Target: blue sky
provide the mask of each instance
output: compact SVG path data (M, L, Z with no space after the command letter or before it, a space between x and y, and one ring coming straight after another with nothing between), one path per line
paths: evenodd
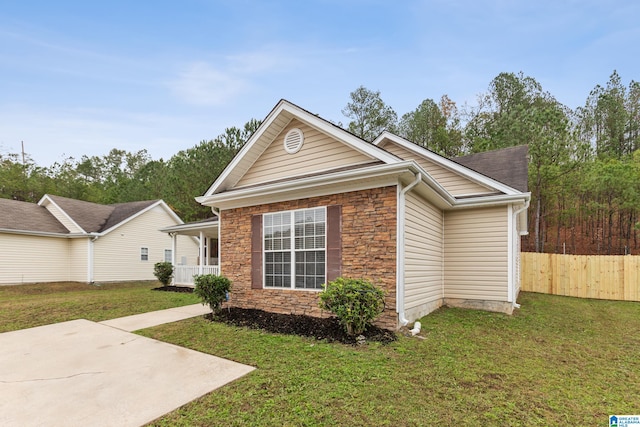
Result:
M534 78L561 102L572 108L581 106L596 84L604 85L615 68L626 86L630 80L640 80L640 3L635 0L543 0L533 1L483 0L367 1L363 0L247 1L182 0L178 1L59 1L0 0L0 154L19 152L23 140L27 151L40 167L83 155L103 155L113 148L135 151L146 148L153 159L165 158L221 134L226 127L241 126L251 118L262 119L282 97L335 122L348 122L341 112L349 100L349 93L361 85L380 92L383 99L401 116L428 98L437 100L445 93L460 106L473 103L499 72L521 72Z

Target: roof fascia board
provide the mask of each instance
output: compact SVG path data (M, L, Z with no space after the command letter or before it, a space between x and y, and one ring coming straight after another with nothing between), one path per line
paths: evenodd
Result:
M336 191L326 188L340 184L342 191L350 191L375 187L380 185L380 181L385 182L389 185L396 185L398 181L398 176L404 173L408 173L414 176L418 173L422 173L422 182L433 190L438 197L447 205L451 206L456 201L448 192L414 161L404 161L399 163L378 165L362 169L343 171L328 175L313 176L295 180L264 185L207 196L196 197L197 201L204 205L217 207L234 205L242 200L243 206L251 205L249 201L258 198L269 198L269 202L275 202L276 195L290 194L295 191L305 191L309 192L321 186L326 190L316 190L315 195L329 194ZM352 183L353 188L345 189L347 183Z
M287 110L295 116L299 120L349 145L353 148L359 151L385 163L396 163L402 160L380 148L336 126L317 116L310 113L295 105L286 101L288 106Z
M484 207L498 205L502 205L506 203L525 202L531 199L531 192L521 193L511 195L505 194L490 196L485 196L460 200L456 200L453 207L458 209L476 207Z
M327 122L323 119L283 99L282 99L267 116L260 127L249 139L240 151L218 177L205 193L204 196L210 196L216 193L221 184L226 180L234 169L240 165L243 160L259 140L264 133L272 124L279 115L286 111L291 114L297 119L347 144L353 148L378 160L388 163L394 163L400 161L398 158L376 146L365 141Z
M445 168L460 174L471 180L483 185L488 186L509 195L518 194L522 194L521 192L509 186L484 175L428 150L401 137L386 131L373 141L374 145L378 146L386 139L390 140L406 149L424 157L436 163Z
M45 194L40 200L37 204L44 207L55 217L51 211L48 207L49 204L51 204L66 218L76 227L84 233L90 234L85 230L65 211L52 199L50 198L48 194Z
M77 238L84 238L95 237L98 235L94 233L68 233L70 234L62 233L44 232L24 230L16 230L12 229L0 228L0 233L11 234L24 235L44 237L52 237L72 239Z
M236 155L204 194L205 197L215 193L219 186L227 179L230 174L241 162L247 154L273 122L278 115L283 111L284 100L280 100L278 104L274 107L264 120L260 126L252 135L242 148Z
M183 231L200 230L204 230L215 227L219 226L219 221L211 221L211 222L200 224L195 225L191 224L183 224L174 226L166 227L159 229L159 231L168 233L173 232Z

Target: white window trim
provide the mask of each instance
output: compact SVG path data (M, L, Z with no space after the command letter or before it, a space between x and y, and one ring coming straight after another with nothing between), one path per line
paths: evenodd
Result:
M171 249L164 249L164 262L173 262L173 250ZM167 259L167 252L170 254L168 261Z
M148 262L150 254L149 247L141 246L140 249L140 261L143 262ZM147 259L143 259L143 250L146 250L146 255Z
M318 209L320 208L324 209L325 227L324 243L325 261L324 277L326 282L327 272L327 232L328 222L326 205L317 207L303 208L299 209L282 211L268 212L262 214L263 218L262 223L262 288L272 290L289 290L315 292L320 292L323 288L297 288L295 285L295 265L296 261L295 254L295 212ZM289 251L291 255L291 287L266 286L266 255L267 251L265 247L265 230L266 228L264 219L266 215L277 214L284 214L289 213L291 232L290 238L291 244L289 250L269 250L269 252L284 252ZM300 251L318 251L318 249L301 249Z

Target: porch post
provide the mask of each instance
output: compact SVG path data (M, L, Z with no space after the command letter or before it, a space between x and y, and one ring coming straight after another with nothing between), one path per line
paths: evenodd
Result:
M203 275L204 247L204 234L201 230L199 233L199 275Z
M174 272L174 274L172 278L172 285L176 286L175 279L175 273L177 256L176 251L177 253L177 233L171 233L172 241L172 250L171 248L172 257L171 262L173 266Z

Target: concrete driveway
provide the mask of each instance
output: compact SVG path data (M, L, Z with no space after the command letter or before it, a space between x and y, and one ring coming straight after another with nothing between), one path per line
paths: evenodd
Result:
M120 323L130 329L136 327L130 316L101 324L85 320L77 320L0 334L0 426L141 426L219 387L252 371L252 367L130 333L112 325ZM163 311L137 317L141 324L149 324L154 314L164 324L167 316Z

